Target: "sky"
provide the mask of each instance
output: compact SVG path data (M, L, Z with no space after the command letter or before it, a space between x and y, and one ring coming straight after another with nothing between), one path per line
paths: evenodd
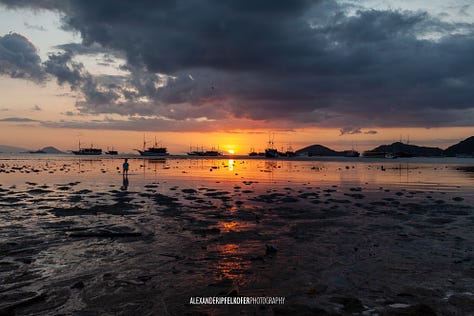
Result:
M298 148L317 143L336 149L370 149L380 144L400 141L445 148L474 134L474 4L467 0L451 1L393 1L223 0L93 1L65 0L0 0L0 144L36 149L52 145L64 150L77 149L78 143L127 152L142 147L143 137L151 145L155 139L172 153L184 153L192 147L215 148L245 154L251 149L263 150L271 136L278 148Z

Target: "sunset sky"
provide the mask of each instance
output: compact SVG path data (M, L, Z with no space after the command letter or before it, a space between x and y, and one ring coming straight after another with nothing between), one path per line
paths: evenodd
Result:
M76 149L78 143L129 152L142 146L144 134L150 143L155 138L172 153L184 153L191 146L218 147L223 150L245 154L252 148L263 151L270 134L279 148L291 145L294 149L317 143L341 150L353 147L363 150L402 139L411 143L445 148L474 134L474 5L471 0L448 1L436 0L371 1L237 0L150 0L146 1L0 0L0 144L36 149L51 145L63 150Z

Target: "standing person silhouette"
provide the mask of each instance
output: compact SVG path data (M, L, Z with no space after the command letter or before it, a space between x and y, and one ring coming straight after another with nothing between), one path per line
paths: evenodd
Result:
M128 176L129 165L128 160L126 157L125 160L123 164L123 176L126 177Z

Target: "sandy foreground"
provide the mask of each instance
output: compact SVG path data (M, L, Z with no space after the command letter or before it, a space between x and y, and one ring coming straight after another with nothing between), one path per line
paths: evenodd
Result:
M1 184L0 192L0 315L474 315L474 202L469 191L403 187L395 184L384 186L367 183L332 182L304 181L262 181L236 177L230 181L211 178L192 181L142 178L132 172L125 183L119 172L111 168L104 171L113 181L105 186L94 186L100 177L82 179L65 175L53 183L35 180ZM215 305L211 304L192 304L195 297L284 297L284 304ZM21 172L10 164L2 167L3 172ZM34 174L33 167L21 167ZM49 168L62 175L65 170L54 169Z

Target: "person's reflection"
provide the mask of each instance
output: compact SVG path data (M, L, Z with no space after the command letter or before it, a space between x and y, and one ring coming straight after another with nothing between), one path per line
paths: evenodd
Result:
M126 191L128 188L129 183L128 176L129 175L123 175L123 181L121 189L122 190Z
M121 188L121 190L127 191L129 183L128 178L128 173L129 167L128 158L125 158L123 165L123 170L122 175L123 173L123 184Z

